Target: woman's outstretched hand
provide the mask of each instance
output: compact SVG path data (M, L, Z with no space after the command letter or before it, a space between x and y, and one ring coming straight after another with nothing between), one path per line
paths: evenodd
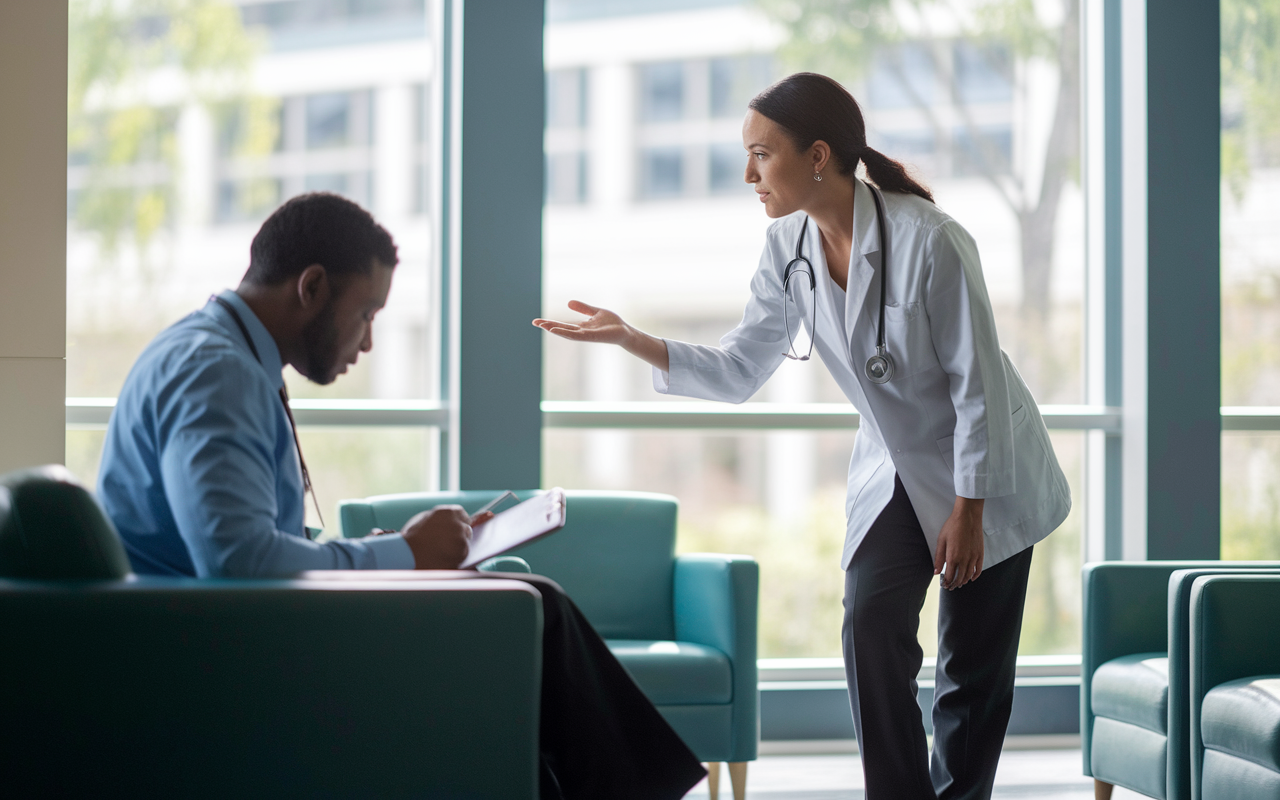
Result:
M574 322L549 320L540 318L533 320L534 325L563 338L578 341L625 345L632 329L620 316L611 311L593 306L577 300L571 300L568 304L570 310L588 316L584 321Z
M670 370L666 341L647 334L629 325L618 315L611 311L572 299L568 305L570 310L586 316L585 320L578 322L558 321L539 318L533 320L533 325L553 334L569 340L619 345L629 352L665 372Z

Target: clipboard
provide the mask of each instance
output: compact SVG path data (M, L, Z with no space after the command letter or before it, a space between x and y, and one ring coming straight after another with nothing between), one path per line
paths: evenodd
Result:
M459 569L471 569L480 563L552 533L565 525L567 505L564 490L557 486L502 512L483 524L473 527L470 551Z

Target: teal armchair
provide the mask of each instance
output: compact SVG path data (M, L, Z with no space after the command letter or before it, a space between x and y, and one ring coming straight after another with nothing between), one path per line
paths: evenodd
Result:
M1095 778L1097 797L1108 797L1114 784L1160 800L1188 800L1192 796L1189 734L1188 665L1189 598L1193 582L1198 576L1225 573L1280 573L1280 564L1269 562L1186 561L1182 562L1101 562L1084 567L1084 622L1081 679L1081 732L1085 774Z
M533 572L555 579L574 600L645 693L703 762L728 762L736 786L745 786L745 762L756 759L758 738L757 639L758 565L748 557L713 554L675 556L677 500L670 496L632 492L567 491L567 524L561 531L511 552L528 562ZM399 529L416 513L439 504L458 503L472 512L499 494L493 490L392 495L343 502L339 507L343 536L365 536L372 528ZM521 491L522 500L535 492Z
M1190 727L1193 800L1273 800L1280 797L1280 634L1280 575L1217 575L1196 578L1190 596Z
M542 633L542 599L527 583L498 580L380 580L377 573L312 573L304 580L208 580L131 577L121 542L92 497L63 470L53 468L0 478L0 717L3 794L14 797L410 797L501 800L538 797L538 744Z

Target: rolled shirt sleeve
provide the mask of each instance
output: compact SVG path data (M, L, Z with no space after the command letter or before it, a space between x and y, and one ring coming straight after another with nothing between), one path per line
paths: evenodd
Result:
M1009 389L992 311L974 241L960 225L949 220L934 230L926 249L931 267L925 300L933 346L949 382L951 400L955 409L956 421L953 444L954 484L957 496L977 499L1012 495L1015 491L1013 428Z

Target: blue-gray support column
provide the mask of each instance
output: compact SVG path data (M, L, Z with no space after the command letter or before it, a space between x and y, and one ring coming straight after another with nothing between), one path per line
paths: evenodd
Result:
M1104 332L1103 401L1109 407L1121 407L1123 403L1123 341L1122 334L1123 312L1123 225L1122 116L1123 100L1121 75L1122 53L1121 0L1102 0L1102 79L1101 83L1103 187L1103 300ZM1123 556L1123 484L1122 437L1109 434L1104 440L1103 557L1107 560L1118 560Z
M462 14L461 77L461 150L459 316L458 382L459 488L534 488L540 485L541 447L541 337L530 321L541 314L544 89L543 56L544 4L539 0L454 0L453 14Z
M1221 430L1220 259L1220 12L1218 0L1167 0L1149 3L1147 17L1148 249L1148 501L1147 557L1151 559L1219 558L1220 551Z
M1220 549L1220 274L1219 266L1220 54L1219 0L1167 0L1124 5L1124 130L1125 376L1125 556L1153 559L1218 558Z

